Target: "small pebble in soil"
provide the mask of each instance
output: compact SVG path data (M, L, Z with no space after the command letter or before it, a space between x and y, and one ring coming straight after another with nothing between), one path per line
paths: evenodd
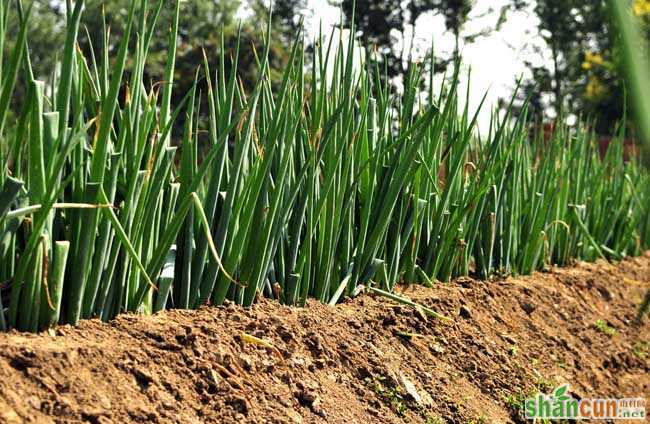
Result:
M388 326L395 325L397 320L397 318L394 311L390 310L386 313L386 314L383 319L383 326Z
M360 329L361 328L361 324L358 321L350 319L350 320L347 321L348 325L356 329Z
M367 410L367 411L370 415L377 416L375 417L379 416L379 411L377 409L370 407Z
M523 310L529 315L534 312L536 308L532 303L526 302L520 302L520 305Z
M249 409L248 402L245 397L238 395L233 395L226 399L226 403L241 413L247 413Z
M460 308L459 314L462 318L467 319L471 319L471 309L468 307L464 305L463 304Z

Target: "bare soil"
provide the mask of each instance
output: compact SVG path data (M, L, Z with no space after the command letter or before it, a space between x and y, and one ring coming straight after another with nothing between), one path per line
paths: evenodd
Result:
M43 422L90 422L95 423L170 422L189 423L216 422L305 423L310 422L355 423L499 423L522 422L520 406L525 396L538 390L549 391L560 383L570 383L574 395L595 397L650 396L650 322L634 324L637 308L650 284L650 253L614 265L578 263L572 268L554 269L528 277L481 281L466 278L430 289L414 286L402 288L406 296L454 319L451 323L424 317L419 311L384 298L365 295L333 308L312 301L304 308L289 308L264 299L249 310L234 306L207 307L197 311L169 311L150 317L125 315L108 324L93 320L83 322L78 328L66 327L38 335L14 333L0 334L0 423Z

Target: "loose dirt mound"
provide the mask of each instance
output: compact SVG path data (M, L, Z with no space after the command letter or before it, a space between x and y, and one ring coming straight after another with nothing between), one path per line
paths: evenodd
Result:
M334 308L311 301L305 309L287 308L265 300L249 310L231 306L190 311L171 311L151 317L124 316L109 324L88 320L77 328L61 327L53 334L34 335L13 333L0 336L0 422L238 422L367 422L490 423L521 422L519 406L527 394L567 382L575 395L597 397L646 396L650 395L650 323L634 326L635 310L650 282L650 254L614 265L582 263L571 269L556 269L533 277L485 282L466 279L428 289L413 287L403 290L409 297L453 318L451 325L423 317L419 312L383 298L364 296Z

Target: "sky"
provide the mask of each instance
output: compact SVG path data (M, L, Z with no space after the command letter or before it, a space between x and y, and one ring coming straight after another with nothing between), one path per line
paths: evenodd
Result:
M548 63L549 58L537 52L534 47L544 47L543 42L536 31L537 21L530 6L528 10L517 12L510 11L505 22L499 31L490 31L489 35L479 37L474 43L461 45L464 70L471 70L470 110L476 110L483 96L487 92L486 105L479 116L479 129L486 130L489 126L491 108L498 103L499 98L509 99L514 90L517 78L528 75L524 62L528 60L535 64ZM415 25L415 47L424 52L430 45L433 38L436 53L440 52L444 57L453 51L454 43L453 35L445 30L444 17L427 15L421 17ZM464 36L478 33L485 29L495 29L502 8L512 0L477 0L462 34ZM339 20L339 11L337 7L328 4L327 0L308 0L314 14L308 18L307 26L313 35L317 35L320 22L324 28L329 28ZM462 83L462 89L466 88L466 77Z

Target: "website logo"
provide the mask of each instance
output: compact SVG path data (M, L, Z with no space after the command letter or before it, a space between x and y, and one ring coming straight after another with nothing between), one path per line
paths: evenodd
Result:
M565 384L555 389L550 395L539 393L532 398L526 399L524 406L525 418L533 420L542 419L567 419L580 420L584 419L601 420L638 420L646 418L646 398L583 398L579 400L570 395L569 385Z

